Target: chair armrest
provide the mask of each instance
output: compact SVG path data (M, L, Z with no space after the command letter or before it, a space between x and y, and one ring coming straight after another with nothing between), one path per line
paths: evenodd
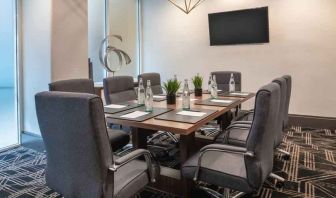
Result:
M115 160L113 165L109 168L111 171L116 172L119 168L128 163L142 156L144 156L147 166L149 173L149 175L152 183L156 181L155 176L156 175L152 172L154 171L152 165L151 157L151 153L147 150L143 149L138 149L130 153Z
M211 144L206 146L200 149L201 155L207 152L211 151L215 151L229 153L234 153L243 155L253 157L254 155L254 153L250 151L246 151L248 150L244 147L241 147L224 144Z
M236 121L232 123L231 124L231 125L240 124L252 125L252 121Z
M236 128L241 129L250 129L251 127L252 126L248 124L244 124L234 123L230 125L225 129L227 130L234 129L238 129Z
M250 151L243 147L234 146L223 144L211 144L204 147L200 150L200 155L198 160L198 164L196 169L194 177L194 181L197 181L199 172L201 165L203 156L207 153L210 152L216 152L231 153L246 156L250 157L254 157L254 153Z

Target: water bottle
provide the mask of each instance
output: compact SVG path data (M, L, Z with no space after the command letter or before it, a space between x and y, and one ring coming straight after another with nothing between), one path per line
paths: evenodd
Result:
M212 77L212 83L211 90L210 94L211 92L211 97L213 98L217 98L218 97L217 88L216 77L214 74Z
M229 92L235 92L235 85L234 76L232 72L231 75L229 83Z
M139 79L138 92L138 104L140 105L144 105L145 103L145 89L144 87L142 78Z
M185 79L184 87L182 97L182 108L185 110L189 110L190 108L190 91L188 85L188 81L189 80Z
M210 73L208 83L208 92L211 93L212 85L212 77Z
M178 75L174 74L174 80L177 81L177 76Z
M148 113L149 112L153 111L153 93L151 88L151 84L150 80L147 80L147 86L145 96L145 109Z

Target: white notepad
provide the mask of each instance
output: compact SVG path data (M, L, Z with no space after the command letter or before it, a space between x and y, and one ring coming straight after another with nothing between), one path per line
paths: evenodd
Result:
M244 96L246 96L250 94L248 93L241 93L233 92L229 94L231 95Z
M204 116L206 113L205 112L201 112L189 111L181 111L175 114L189 116L200 117Z
M125 105L111 104L110 105L106 105L105 107L115 109L121 109L127 107L126 105Z
M190 101L197 101L198 99L191 98ZM181 97L176 100L180 100L181 102L182 98Z
M120 117L124 118L128 118L132 119L136 118L149 114L149 112L138 111L134 111L134 112L127 114L126 114Z
M154 95L153 98L156 99L165 99L166 97L167 96L159 95Z
M231 100L223 100L217 99L213 99L209 101L219 103L224 103L228 104L234 102Z

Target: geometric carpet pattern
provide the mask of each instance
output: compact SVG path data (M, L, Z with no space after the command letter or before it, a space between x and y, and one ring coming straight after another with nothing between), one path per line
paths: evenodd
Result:
M281 189L271 187L270 183L275 183L271 179L261 191L260 197L264 198L279 197L325 197L336 198L336 131L331 131L327 129L311 129L298 127L294 127L286 133L283 140L282 149L289 151L292 155L290 159L286 161L279 153L275 157L274 171L287 179L283 188ZM45 185L45 175L46 157L45 153L38 152L34 150L23 147L20 147L6 151L0 153L0 197L19 198L25 198L36 197L40 198L49 197L62 197ZM141 193L141 197L148 198L156 198L160 197L165 198L172 197L164 193L147 189Z
M327 129L303 129L300 127L293 127L284 137L282 146L285 150L290 152L292 156L287 162L281 155L277 155L277 158L275 162L275 169L284 175L287 180L283 189L274 191L273 189L264 188L260 197L325 197L336 198L336 131L332 131Z

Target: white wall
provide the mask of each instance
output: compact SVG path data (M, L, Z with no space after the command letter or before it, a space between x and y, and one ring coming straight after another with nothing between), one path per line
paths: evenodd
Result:
M39 128L36 115L34 95L39 92L48 90L48 84L51 80L51 56L50 52L51 16L51 0L21 0L21 23L22 33L21 44L22 76L22 88L23 92L22 95L23 123L22 130L34 133L39 133Z
M330 0L207 0L188 15L175 8L166 0L145 0L142 7L143 35L143 66L145 72L155 71L160 72L164 79L171 77L176 73L182 78L189 78L199 72L207 79L210 71L221 70L234 70L241 71L243 76L243 91L255 91L261 86L269 82L274 78L284 74L290 74L293 78L293 86L290 113L309 115L336 117L336 92L332 91L336 83L336 0ZM270 32L270 44L225 46L214 47L209 45L208 21L208 13L219 12L257 7L269 6ZM246 108L252 107L251 102Z

